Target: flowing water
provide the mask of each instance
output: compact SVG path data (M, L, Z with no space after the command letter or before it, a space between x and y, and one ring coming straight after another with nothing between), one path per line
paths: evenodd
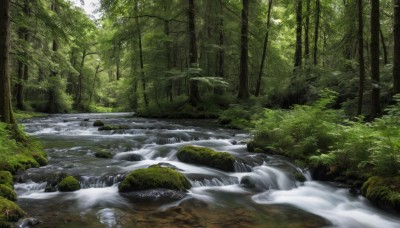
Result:
M336 187L332 184L313 181L308 173L302 170L283 158L251 153L247 152L244 141L251 136L247 133L219 128L213 121L199 120L161 120L138 118L131 118L131 113L118 113L114 114L85 114L57 115L29 120L24 123L27 132L42 142L48 155L49 166L29 170L19 176L19 183L14 184L18 195L18 204L31 216L19 227L28 227L33 223L40 223L34 227L228 227L400 227L400 218L386 213L373 207L363 197L351 195L347 189ZM174 167L185 175L192 184L192 188L184 195L158 189L137 193L133 198L120 195L118 191L118 185L125 175L136 169L147 167L154 164ZM176 152L184 145L198 145L228 152L237 157L236 172L225 172L205 167L178 162ZM61 173L66 173L79 178L82 189L72 193L56 192L45 192L45 187ZM128 125L129 130L105 131L98 131L96 127L92 127L94 120L101 120L107 124ZM101 159L94 156L96 151L108 151L114 155L113 159ZM297 182L294 175L301 171L308 180L303 183Z

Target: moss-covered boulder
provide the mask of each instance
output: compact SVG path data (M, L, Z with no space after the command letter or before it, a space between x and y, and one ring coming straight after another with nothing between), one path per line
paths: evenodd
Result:
M17 197L16 194L12 188L7 185L1 184L0 185L0 197L3 197L7 199L12 201L16 201Z
M172 169L159 166L153 166L148 168L136 170L127 175L125 179L120 183L119 188L119 192L127 192L161 188L173 190L184 191L190 188L191 185L184 175Z
M96 120L93 124L94 127L101 127L105 126L104 122L100 121L101 120Z
M218 152L213 150L209 148L194 146L185 146L178 151L177 156L180 161L188 163L206 166L217 169L230 172L234 171L235 157L230 154L226 152Z
M105 151L99 151L94 153L95 157L100 158L108 158L106 159L111 158L113 157L113 154L109 152Z
M11 188L12 188L13 184L13 179L12 174L8 171L0 171L0 184L2 184L7 186Z
M39 163L40 166L44 166L48 165L48 163L47 159L43 156L39 154L33 154L33 157L37 163Z
M125 130L129 129L129 126L125 125L110 125L106 126L100 127L99 126L98 131L105 131L120 130Z
M385 177L387 178L377 176L373 176L368 179L363 185L361 189L361 193L369 200L374 204L382 208L391 210L395 210L400 213L400 176L394 177Z
M76 191L80 189L80 185L78 180L72 176L68 176L61 180L61 181L58 185L58 190L64 192L69 192Z
M25 215L25 212L17 205L13 202L3 197L0 197L0 224L6 224L6 222L16 222L22 217Z

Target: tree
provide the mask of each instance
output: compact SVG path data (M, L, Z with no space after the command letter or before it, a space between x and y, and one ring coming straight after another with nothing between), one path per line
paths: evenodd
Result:
M198 62L196 31L195 26L195 17L194 0L189 0L188 14L189 38L189 62L190 68L197 68ZM196 106L200 102L200 98L198 86L198 81L192 78L188 80L190 85L189 94L189 98L188 103L192 105L192 106Z
M314 46L313 57L313 61L314 65L317 65L318 63L317 55L318 53L318 45L319 31L320 17L321 5L320 0L316 0L316 10L315 23L314 40Z
M363 26L363 5L362 0L358 0L358 44L359 64L359 83L358 102L357 115L361 115L362 113L363 96L364 92L365 71L364 50Z
M11 101L10 78L9 58L10 46L10 0L2 0L0 3L0 57L0 121L11 124L15 123L13 115Z
M240 65L239 84L238 99L244 100L248 99L250 95L249 91L248 70L248 20L249 4L249 0L242 0L242 4L243 6L242 10L241 33L241 43L240 48L241 46L240 59Z
M379 114L381 110L380 105L380 74L379 69L380 71L379 58L379 41L380 19L380 13L379 0L371 0L371 41L370 45L371 55L371 73L372 87L371 110L371 118L375 118Z
M295 58L295 62L294 67L297 68L301 67L302 63L302 0L297 0L296 15L296 23L297 21L296 30L296 41Z
M271 14L272 5L273 1L271 0L269 0L268 10L267 17L267 30L265 35L263 47L263 51L261 61L259 74L256 86L256 89L255 96L258 97L260 93L261 83L263 72L265 60L266 58L268 41L269 37L270 24Z
M394 55L393 64L393 80L394 94L396 94L400 93L400 0L395 0L394 3L394 23L393 27L394 45L393 51Z

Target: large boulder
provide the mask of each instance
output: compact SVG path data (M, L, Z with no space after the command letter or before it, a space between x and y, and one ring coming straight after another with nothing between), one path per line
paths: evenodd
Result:
M185 146L179 150L177 154L178 159L183 162L200 165L206 166L217 169L230 172L234 171L235 157L230 154L226 152L218 152L213 150L209 148L194 146Z
M189 189L191 185L184 175L172 169L159 166L153 166L143 169L139 169L134 171L127 175L125 179L120 183L119 188L119 192L128 192L145 190L154 189L166 189L182 191Z
M63 179L62 179L60 183L58 183L58 190L64 192L69 192L76 191L80 189L80 184L78 180L74 177L72 176L68 176Z
M25 215L25 212L17 205L13 202L3 197L0 197L0 226L2 227L6 225L8 221L9 222L16 222L22 217Z

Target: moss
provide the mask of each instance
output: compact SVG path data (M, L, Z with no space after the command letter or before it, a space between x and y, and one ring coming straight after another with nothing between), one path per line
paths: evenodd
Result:
M99 151L94 154L96 156L94 157L101 158L111 158L113 157L112 153L105 151Z
M17 205L13 202L3 197L0 197L0 225L1 223L10 222L16 222L22 217L25 215L25 212Z
M132 172L120 183L119 188L119 192L125 192L145 190L152 189L162 188L181 191L189 189L191 185L184 175L172 169L159 166L154 166L144 169L139 169Z
M300 182L305 182L306 181L306 177L300 172L296 172L294 175L295 179Z
M37 163L41 166L45 166L48 165L48 162L46 158L39 154L34 154L33 157Z
M58 190L64 192L69 192L76 191L80 189L80 185L78 180L72 176L68 176L61 180L61 181L58 185Z
M13 185L13 179L12 174L8 171L0 171L0 184L7 185L5 186L12 187Z
M101 127L105 126L104 122L100 121L101 120L96 120L93 124L94 127Z
M108 125L110 126L106 126L100 127L97 129L100 131L104 131L119 130L125 130L129 129L129 126L125 125Z
M361 189L361 193L369 200L373 203L381 207L386 208L393 209L400 212L400 176L394 177L385 177L387 178L377 176L373 176L368 179L363 185Z
M16 201L17 197L16 194L13 189L9 186L4 184L0 184L0 196L12 201Z
M231 172L229 171L234 171L234 165L235 161L235 157L226 152L218 152L208 148L193 146L186 146L181 148L177 154L177 156L180 161L193 164L202 165L221 170Z

